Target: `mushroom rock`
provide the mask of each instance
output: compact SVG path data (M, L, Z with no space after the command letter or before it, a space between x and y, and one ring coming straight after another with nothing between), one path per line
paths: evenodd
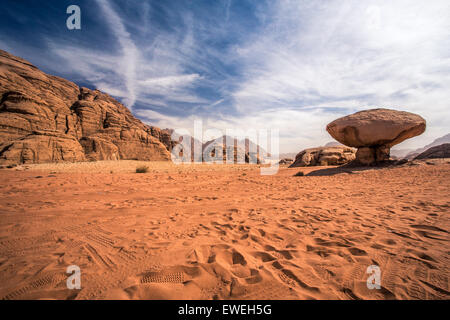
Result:
M372 109L355 113L351 115L340 118L328 124L326 129L331 136L339 142L350 147L358 148L356 155L356 161L364 165L371 165L389 160L391 147L402 142L407 139L420 135L426 130L426 121L420 116L412 113L387 109Z

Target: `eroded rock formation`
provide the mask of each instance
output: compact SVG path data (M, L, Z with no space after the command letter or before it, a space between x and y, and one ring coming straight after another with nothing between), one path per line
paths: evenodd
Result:
M418 115L412 113L387 109L374 109L363 111L344 117L338 119L330 123L326 128L330 135L338 141L343 144L350 147L358 148L356 155L356 161L361 164L366 165L371 165L389 160L391 147L415 136L422 134L426 128L426 121Z
M203 162L216 162L239 163L261 164L260 146L251 147L247 139L243 142L230 138L228 139L224 136L210 141L203 144L203 148L202 152L203 158Z
M0 164L37 163L63 161L108 160L128 159L145 160L170 160L170 151L173 146L169 132L147 125L136 119L126 107L108 95L97 90L82 88L67 80L44 73L27 61L0 50Z
M280 160L279 163L281 165L285 165L289 164L289 165L293 163L294 161L294 159L288 158L284 158Z
M432 147L415 157L415 159L429 159L446 158L450 158L450 143L445 143L447 144L444 144Z
M344 146L337 146L335 147L322 147L306 149L302 151L297 154L294 162L290 166L290 168L296 167L315 166L323 166L338 165L342 165L354 160L355 158L356 149Z

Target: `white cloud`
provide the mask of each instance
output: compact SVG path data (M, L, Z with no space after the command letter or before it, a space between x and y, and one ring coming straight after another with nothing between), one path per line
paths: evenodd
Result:
M141 81L141 84L144 86L149 87L149 89L156 86L157 87L168 87L170 88L180 84L189 84L194 81L200 78L201 77L197 74L186 74L188 75L174 76L169 76L156 78L152 78Z
M187 89L194 88L196 82L202 78L199 74L186 74L185 75L167 76L151 78L139 81L139 85L142 91L143 91L147 94L158 95L164 96L167 101L191 103L207 103L208 101L197 96L189 93Z
M118 65L121 72L124 76L128 94L124 102L131 108L136 101L138 94L136 84L136 72L137 64L139 61L139 52L129 33L127 32L123 23L120 17L110 5L107 0L96 0L102 10L111 31L112 31L120 45L123 55Z
M419 113L427 119L429 132L406 143L419 145L429 139L429 135L437 136L447 134L450 117L450 45L449 41L450 19L450 2L445 0L439 1L400 1L332 1L324 3L301 1L282 1L274 3L272 21L263 32L235 51L243 61L243 73L245 77L233 95L236 106L242 113L251 114L274 108L282 109L309 106L325 110L316 114L323 120L308 132L297 129L298 141L305 141L305 134L320 133L327 124L329 107L356 111L370 107L390 107ZM298 118L299 127L309 126L310 118Z
M224 99L220 99L216 101L209 105L208 107L213 107L221 104L226 100Z
M401 148L421 146L448 132L450 91L450 18L450 0L436 0L428 2L416 0L376 1L288 1L270 2L266 11L256 10L265 26L262 30L233 30L241 35L240 41L222 49L211 44L218 40L235 41L224 36L230 31L233 13L230 9L231 0L221 3L224 23L212 18L194 19L195 15L188 10L167 10L168 20L173 22L167 30L151 23L149 4L133 2L142 5L141 16L130 20L108 0L97 0L102 16L119 47L119 52L99 51L91 48L76 46L54 40L50 44L51 50L66 61L80 77L91 82L100 89L118 97L129 107L139 103L139 107L158 110L135 110L138 116L152 120L151 125L176 128L190 126L201 113L208 126L220 128L280 128L282 152L291 152L333 140L325 131L326 124L336 118L361 109L384 107L415 112L423 116L428 122L427 133L402 143ZM200 93L206 86L209 94ZM233 73L226 68L232 65Z
M190 54L195 55L194 42L192 32L187 29L180 28L176 33L170 34L161 30L154 30L158 34L148 43L141 38L149 31L143 27L141 21L126 20L120 16L118 8L114 8L113 3L105 0L95 0L101 10L101 15L113 36L119 46L119 50L109 52L81 46L77 46L60 41L47 39L48 44L52 52L66 61L68 65L72 66L70 72L92 83L99 89L121 99L124 104L131 109L137 103L169 108L172 103L184 102L189 103L206 104L211 102L199 96L192 91L198 81L202 81L203 77L197 73L187 72L185 65L190 59ZM148 23L148 4L142 2L143 15L142 19ZM137 28L141 33L132 35L127 31L127 27Z
M323 125L324 121L326 123L330 122L338 116L336 113L331 113L323 114L321 110L317 109L303 110L282 110L272 109L241 117L227 116L216 117L215 115L202 117L193 115L189 116L168 116L152 110L140 110L136 111L137 115L143 119L148 123L162 128L183 129L188 129L193 135L194 131L194 122L197 120L202 120L204 130L211 129L219 129L225 134L227 129L236 130L242 129L247 130L251 129L258 130L271 130L278 129L280 134L280 152L292 152L299 151L306 147L312 147L325 144L331 140Z

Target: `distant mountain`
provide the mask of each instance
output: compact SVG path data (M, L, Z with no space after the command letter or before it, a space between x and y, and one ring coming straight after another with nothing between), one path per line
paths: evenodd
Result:
M190 150L190 155L183 154L185 150L181 149L180 153L175 156L180 157L179 160L194 162L202 162L202 155L203 143L197 139L191 136L183 136L179 134L173 129L167 129L163 130L170 134L172 141L178 144L182 144L182 148L190 146L191 152ZM186 144L183 144L183 139L190 139L190 142Z
M182 136L172 129L165 129L165 131L169 133L175 142L181 142L185 139L190 139L190 144L191 152L190 157L185 155L183 155L183 151L181 151L179 156L184 157L185 162L189 157L191 161L198 162L207 161L205 162L212 161L210 153L214 153L215 148L221 145L224 147L225 143L229 143L232 145L227 145L224 149L224 156L227 150L232 153L245 155L246 162L249 162L250 151L255 154L258 163L264 163L264 159L266 158L266 151L258 145L247 138L245 139L239 140L225 135L215 139L203 143L203 142L190 136Z
M295 159L295 158L298 153L299 152L294 152L296 153L281 153L279 156L280 159L284 159L288 158L291 159Z
M408 149L398 149L392 148L394 149L391 149L390 155L399 159L401 159L407 156L409 153L414 152L415 152L415 150L410 148Z
M247 138L242 140L235 139L232 137L227 136L223 136L207 142L203 144L203 161L209 162L215 160L217 157L215 153L218 148L222 147L223 153L223 160L227 160L227 157L234 159L234 162L239 161L238 159L242 156L246 163L264 163L264 158L266 153L264 149Z
M325 143L325 147L330 147L343 146L342 144L336 141L330 141L332 142L328 142L326 145Z
M438 138L431 143L427 145L422 148L417 149L408 153L405 157L406 158L411 159L420 154L433 147L441 145L446 143L450 143L450 133L442 137Z
M450 158L450 143L446 143L436 146L432 147L428 149L424 152L420 154L416 157L413 159L429 159L446 158Z

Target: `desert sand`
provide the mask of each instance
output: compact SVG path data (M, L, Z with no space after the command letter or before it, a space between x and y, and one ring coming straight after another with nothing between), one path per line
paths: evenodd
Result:
M450 160L438 160L391 168L343 171L320 167L291 169L284 166L274 176L261 176L258 165L176 165L166 162L107 161L82 163L29 165L0 171L0 299L449 299ZM77 264L81 270L81 290L69 290L66 286L66 267ZM377 264L381 269L381 290L368 290L366 268ZM298 171L323 173L323 176L294 176ZM143 164L149 166L149 173L137 174L134 169Z

